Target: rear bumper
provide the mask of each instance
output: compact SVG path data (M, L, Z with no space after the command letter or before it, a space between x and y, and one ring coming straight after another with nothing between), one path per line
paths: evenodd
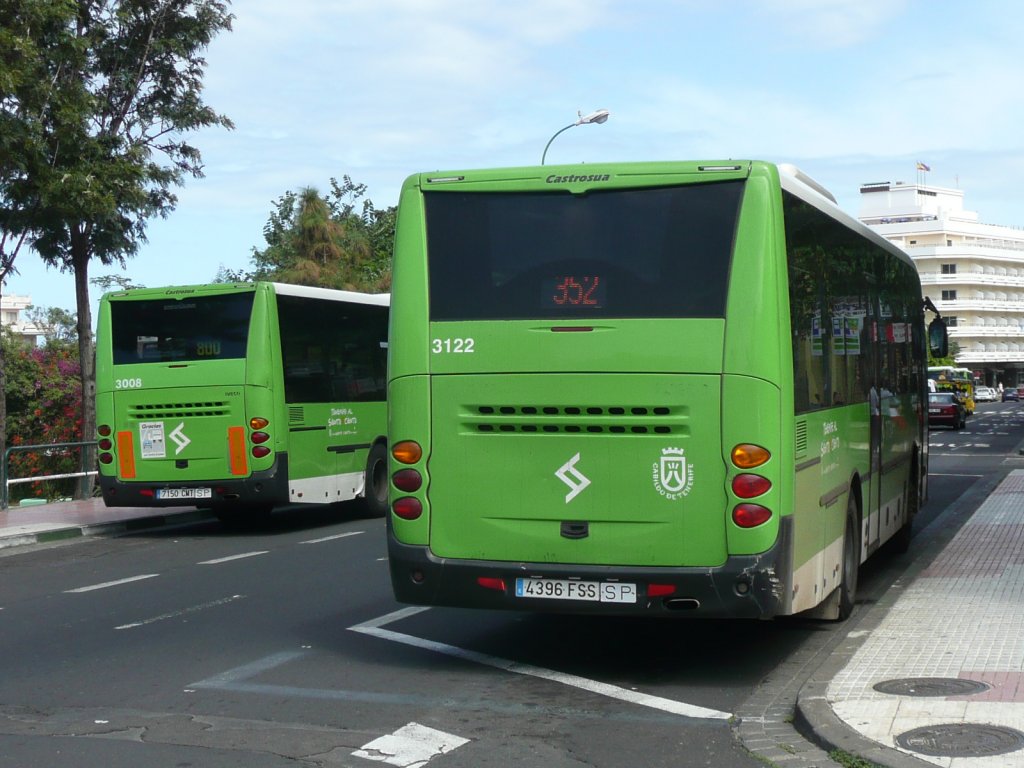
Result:
M288 503L288 462L286 453L278 453L271 469L253 473L246 478L205 480L182 482L123 481L115 477L99 475L99 483L105 504L109 507L166 507L195 506L220 510L250 506L274 506ZM193 489L199 487L213 489L211 498L156 499L157 489Z
M756 555L731 557L719 567L631 567L445 559L433 556L428 547L405 545L395 539L389 523L388 538L390 572L395 599L407 604L611 615L659 615L698 618L767 618L788 613L789 593L787 574L792 573L791 518L783 517L777 542L770 550ZM515 579L526 577L637 584L636 603L608 603L571 600L522 598L515 595ZM676 588L671 595L647 596L648 584L672 585ZM480 586L479 579L488 579L491 587Z

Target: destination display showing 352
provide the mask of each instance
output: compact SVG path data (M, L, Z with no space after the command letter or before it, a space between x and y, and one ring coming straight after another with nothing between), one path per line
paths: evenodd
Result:
M576 308L587 307L597 309L603 308L606 303L606 281L599 275L555 275L541 281L541 305L547 308Z

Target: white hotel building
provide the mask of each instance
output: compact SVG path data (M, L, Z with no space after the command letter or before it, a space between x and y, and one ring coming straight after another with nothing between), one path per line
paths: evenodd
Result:
M957 364L972 369L990 386L1024 384L1024 229L978 223L978 213L963 210L963 191L915 183L887 182L861 185L861 220L881 235L902 247L913 259L920 275L923 293L931 298L949 326L950 340L958 346Z
M30 343L35 345L41 337L45 337L46 331L23 317L22 312L26 311L32 304L31 297L1 294L0 299L0 323L5 327L9 328L14 335L20 336Z

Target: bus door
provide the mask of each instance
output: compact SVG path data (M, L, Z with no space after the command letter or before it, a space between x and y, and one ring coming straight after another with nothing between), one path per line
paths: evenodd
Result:
M863 548L868 551L880 538L880 517L878 513L881 507L883 416L887 404L885 400L889 392L885 385L884 377L883 348L884 341L880 333L878 316L869 319L871 341L867 355L868 381L870 385L869 396L870 425L869 434L869 466L870 480L866 488L862 488L863 498L862 520Z

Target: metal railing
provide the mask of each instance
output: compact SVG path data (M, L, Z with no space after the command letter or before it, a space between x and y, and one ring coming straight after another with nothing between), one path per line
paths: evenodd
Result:
M43 451L66 448L78 447L95 446L98 441L85 441L81 442L72 442L14 446L7 448L4 454L2 466L0 466L0 479L2 486L0 490L0 508L7 510L9 503L9 486L14 484L36 482L77 477L83 477L97 474L96 470L10 479L9 474L9 460L12 453L28 451Z

